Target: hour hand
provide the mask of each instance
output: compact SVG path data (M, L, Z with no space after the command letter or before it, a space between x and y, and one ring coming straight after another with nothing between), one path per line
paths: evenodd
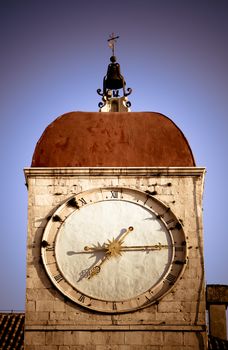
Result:
M117 241L121 243L122 244L123 243L125 238L128 234L134 230L133 226L129 226L128 228L124 233Z
M111 257L111 254L108 252L107 252L99 264L91 268L88 272L88 279L90 279L94 276L98 274L99 274L100 270L101 270L101 266Z

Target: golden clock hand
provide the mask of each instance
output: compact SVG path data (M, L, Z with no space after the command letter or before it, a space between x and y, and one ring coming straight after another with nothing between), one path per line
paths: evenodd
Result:
M101 246L96 247L95 245L94 247L86 246L84 247L84 251L90 252L99 251L108 251L113 255L111 251L110 250L110 246L113 245L114 242L117 247L117 245L120 246L122 244L126 236L134 229L133 226L130 226L119 239L113 239L112 241L108 240L108 243L105 244Z
M149 250L161 250L162 248L166 248L166 249L172 246L170 245L163 245L160 243L153 245L137 246L122 246L120 247L120 251L132 251Z
M113 241L109 243L106 247L95 248L86 246L84 249L86 251L107 251L105 255L99 264L91 268L88 273L88 279L90 279L94 276L100 273L101 267L104 263L112 257L114 256L121 255L121 251L133 251L152 250L150 251L156 250L160 250L163 248L167 248L171 245L162 245L159 241L159 243L154 245L138 246L121 246L122 240L117 241L113 239ZM131 227L125 232L124 237L125 238L127 234L133 230ZM112 250L112 245L114 245ZM117 243L118 247L116 245Z
M100 272L101 268L101 267L106 261L110 259L111 255L112 256L110 252L107 252L99 264L91 268L88 272L88 279L89 279L96 275Z
M106 261L111 257L121 255L120 250L124 239L129 233L129 232L133 231L133 227L131 225L125 232L123 236L118 240L114 239L107 244L106 243L104 247L98 247L98 250L96 247L92 248L94 247L85 246L84 249L86 251L106 251L106 253L105 255L99 264L90 269L88 273L88 279L89 279L96 275L100 272L101 267L104 263Z
M173 246L171 245L163 245L160 243L153 245L135 246L121 246L123 245L118 246L118 247L120 251L141 250L160 250L163 248L168 248ZM99 252L109 251L110 253L110 247L109 249L110 244L110 242L106 247L101 247L99 248L86 246L85 245L84 250L87 252L101 251ZM114 240L115 243L119 243L118 242Z
M118 240L117 238L115 239L109 240L107 241L109 242L104 245L107 250L108 251L106 252L111 254L111 256L116 257L120 255L121 255L121 247L123 243L125 238L134 228L131 225Z
M133 226L129 226L128 228L123 235L124 236L122 236L118 239L117 240L118 242L123 243L124 240L127 235L134 230Z

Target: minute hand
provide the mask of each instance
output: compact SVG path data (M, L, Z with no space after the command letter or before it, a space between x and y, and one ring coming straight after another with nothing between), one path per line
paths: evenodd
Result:
M163 245L160 243L153 245L135 246L120 246L120 251L128 251L149 250L155 250L168 249L169 247L173 247L173 245ZM101 247L92 247L86 246L85 248L84 246L84 251L91 252L99 251L100 252L104 252L108 250L108 248L103 246Z
M160 243L153 245L136 246L121 246L120 250L123 251L134 251L147 250L151 250L151 251L155 250L168 249L170 247L172 247L172 245L163 245Z

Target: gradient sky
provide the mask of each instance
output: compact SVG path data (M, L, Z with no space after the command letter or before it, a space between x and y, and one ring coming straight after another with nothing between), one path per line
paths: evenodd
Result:
M0 114L1 136L0 140L1 164L0 180L1 185L0 278L0 310L23 310L25 297L25 271L27 216L27 193L23 171L24 167L30 166L32 155L36 144L46 126L61 114L71 111L97 111L100 99L95 90L101 87L111 53L106 41L110 33L115 32L120 38L115 52L128 86L134 89L129 99L132 103L132 111L157 111L170 117L182 130L190 143L198 166L205 166L207 170L204 198L204 230L206 282L211 283L228 284L228 230L226 226L228 191L227 177L228 169L227 153L228 145L228 0L222 0L124 0L107 1L53 0L0 0L0 85Z

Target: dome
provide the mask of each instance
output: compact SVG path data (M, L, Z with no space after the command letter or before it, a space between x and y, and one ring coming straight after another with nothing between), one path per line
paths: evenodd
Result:
M151 112L111 112L107 113L95 112L71 112L63 115L56 119L46 128L36 146L33 156L32 163L32 167L160 167L175 167L179 166L188 167L195 166L193 155L189 145L185 137L179 128L167 117L159 113Z

